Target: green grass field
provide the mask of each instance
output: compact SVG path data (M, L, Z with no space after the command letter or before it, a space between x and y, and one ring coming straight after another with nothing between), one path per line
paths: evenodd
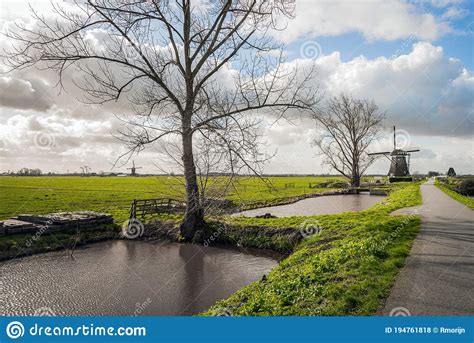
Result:
M0 178L0 220L24 213L39 214L44 214L61 211L72 211L87 210L111 213L117 222L121 222L127 218L130 204L133 199L146 199L164 197L184 198L182 180L177 177L158 176L152 177L79 177L75 176L67 177L20 177L6 176ZM336 177L271 177L267 179L272 183L272 188L257 177L241 177L236 180L235 189L230 189L226 196L240 206L251 206L258 203L269 204L305 195L331 190L330 188L309 188L309 183L319 183L342 180ZM290 183L295 184L293 189L284 186Z

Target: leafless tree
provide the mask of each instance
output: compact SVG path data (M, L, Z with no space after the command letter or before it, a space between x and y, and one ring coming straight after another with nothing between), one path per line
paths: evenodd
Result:
M328 100L326 106L316 112L314 116L318 127L323 131L314 142L319 151L324 157L324 162L351 181L351 185L355 187L359 187L361 177L375 159L367 154L367 150L371 143L378 138L382 128L382 122L386 113L380 113L377 106L374 102L364 99L357 99L351 96L342 94L337 97L333 97Z
M204 223L204 215L196 169L196 139L221 152L225 148L230 166L243 165L257 173L254 163L259 161L256 142L255 119L257 115L282 118L292 111L312 113L318 100L317 91L308 84L314 75L314 68L290 68L285 62L283 47L273 39L270 30L282 29L276 24L293 17L294 3L285 1L237 0L194 1L190 0L77 0L73 6L53 5L57 19L51 20L31 10L37 25L33 28L20 23L5 34L18 43L12 51L4 52L9 64L14 70L35 66L55 70L59 76L58 86L63 87L64 76L69 69L80 71L82 78L75 78L75 85L83 91L87 102L98 104L125 99L133 108L132 113L118 116L124 123L120 138L128 145L130 153L137 152L167 136L176 136L180 142L181 159L185 181L187 210L180 229L183 236L189 241ZM95 44L88 33L100 33L100 44Z
M91 170L91 168L89 166L85 165L80 167L81 170L84 175L88 175Z

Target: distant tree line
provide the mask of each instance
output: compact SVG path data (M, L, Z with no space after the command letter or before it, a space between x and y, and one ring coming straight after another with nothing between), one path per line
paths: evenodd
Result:
M23 175L38 176L43 174L42 170L38 168L27 168L25 167L18 170L17 174L19 175Z
M58 174L54 172L43 172L41 169L37 168L30 168L24 167L18 170L17 172L9 170L6 174L10 175L29 176L51 175L98 175L95 173L91 173L91 168L88 166L81 166L80 169L81 169L81 173L73 172L75 173L69 173L62 174L60 173ZM116 175L118 174L114 174L112 175Z

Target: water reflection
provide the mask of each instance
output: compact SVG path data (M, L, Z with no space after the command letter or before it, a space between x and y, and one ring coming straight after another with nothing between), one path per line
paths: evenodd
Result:
M182 293L183 295L181 305L183 309L182 313L191 313L199 311L192 305L195 303L194 299L198 299L200 289L202 289L201 284L201 278L204 273L204 268L203 253L199 250L189 249L185 246L180 246L178 250L184 266L184 274L183 281L181 285Z
M2 293L0 300L0 315L32 315L38 308L45 307L49 308L57 315L190 315L198 313L213 305L216 301L227 297L237 290L259 278L277 264L277 254L255 250L245 253L235 250L186 244L168 243L161 242L153 243L134 241L113 241L91 245L76 251L72 260L66 252L54 252L0 263L0 282Z
M364 210L371 207L382 200L385 196L373 196L366 194L352 194L348 195L343 195L323 196L301 200L292 204L268 207L245 211L235 214L238 215L252 217L263 215L266 213L270 213L278 217L301 216L307 216L329 214L334 214L346 212L355 212Z

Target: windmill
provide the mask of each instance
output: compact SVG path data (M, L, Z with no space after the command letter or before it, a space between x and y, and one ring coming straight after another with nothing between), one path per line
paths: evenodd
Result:
M390 168L388 174L390 177L390 181L397 181L396 178L404 178L403 181L408 181L408 177L410 177L409 167L410 163L410 159L411 153L421 151L418 149L413 149L409 150L397 149L396 144L396 129L394 125L393 130L393 140L394 144L393 151L370 153L367 155L372 156L382 155L388 158L391 162Z
M138 175L136 173L136 169L140 169L143 167L136 167L134 161L132 161L132 167L130 168L125 168L131 170L131 174L129 175L134 176Z

